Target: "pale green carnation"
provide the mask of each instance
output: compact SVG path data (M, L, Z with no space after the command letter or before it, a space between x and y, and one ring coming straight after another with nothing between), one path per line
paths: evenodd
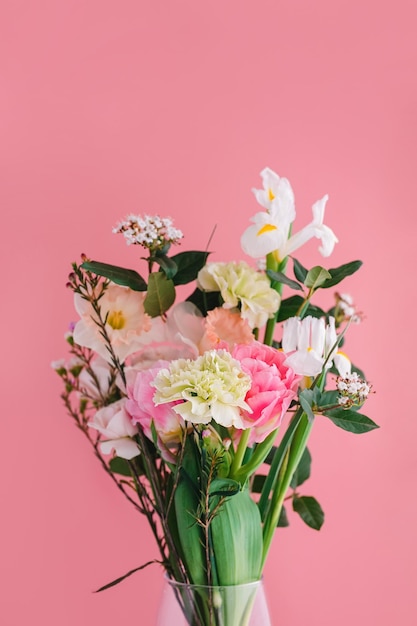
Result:
M259 328L265 325L268 319L274 316L280 304L280 296L270 285L269 279L263 274L242 261L238 263L209 263L201 269L198 275L198 287L205 291L219 291L224 302L223 307L229 309L240 307L241 317L247 321L251 328Z
M179 359L171 363L169 369L161 369L152 384L156 390L154 397L155 405L178 401L183 401L173 406L174 411L181 415L184 420L198 424L207 424L212 420L226 427L244 428L240 414L240 409L251 411L244 399L251 386L251 378L242 371L239 363L225 350L211 350L194 360L186 359Z

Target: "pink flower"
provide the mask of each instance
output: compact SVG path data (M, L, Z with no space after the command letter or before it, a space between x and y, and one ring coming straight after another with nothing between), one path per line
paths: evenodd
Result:
M251 329L247 321L241 317L239 312L235 312L222 308L215 308L209 312L204 322L205 328L205 334L200 344L200 351L223 348L230 349L236 344L248 344L255 340Z
M127 388L127 392L126 409L131 418L133 424L140 424L146 436L153 441L151 426L153 422L158 438L158 444L162 454L166 460L173 461L174 457L169 451L172 447L176 448L181 441L185 427L184 422L180 415L174 412L172 403L168 404L155 405L153 399L156 390L150 385L161 368L169 366L169 362L159 361L157 367L145 370L139 371L131 383L128 379Z
M117 456L129 460L139 455L140 451L137 444L133 438L137 432L137 427L133 425L125 409L125 400L123 399L102 408L95 413L92 421L88 423L88 426L97 430L107 439L99 444L103 454L109 454L114 450Z
M254 342L249 345L236 345L232 352L233 357L239 361L244 372L250 376L252 381L251 387L247 393L245 399L246 403L250 406L252 413L242 411L242 416L245 427L251 429L249 445L262 442L269 434L279 426L291 402L295 396L300 377L289 367L284 364L286 357L284 353L258 342Z

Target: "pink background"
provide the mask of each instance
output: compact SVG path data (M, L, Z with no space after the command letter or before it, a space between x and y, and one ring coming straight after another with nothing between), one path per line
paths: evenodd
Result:
M351 357L364 367L376 390L366 412L383 427L378 431L358 438L317 419L312 439L313 477L305 490L320 499L328 518L319 534L291 516L292 526L277 533L265 576L274 626L416 625L417 539L415 373L415 332L409 321L415 311L417 90L415 25L417 14L415 0L287 0L137 1L3 0L0 12L0 169L2 300L1 310L2 387L0 621L5 626L74 626L128 624L152 626L161 587L161 573L156 565L103 594L94 595L91 590L157 555L148 528L111 485L60 405L60 383L48 363L67 354L63 335L74 316L71 295L64 287L70 263L83 252L94 258L134 268L139 254L110 233L113 225L128 212L158 212L171 215L187 235L182 249L203 248L215 223L214 260L240 259L239 237L257 207L250 188L259 185L259 172L266 164L291 180L296 195L298 228L310 220L310 205L328 191L327 222L341 239L329 266L362 257L365 268L344 285L367 315L364 324L351 330L348 344ZM322 261L312 243L299 256L308 266Z

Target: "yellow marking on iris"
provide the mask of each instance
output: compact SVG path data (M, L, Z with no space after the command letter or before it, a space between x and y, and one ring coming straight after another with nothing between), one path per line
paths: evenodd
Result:
M115 330L119 330L123 329L126 323L126 320L122 311L118 310L120 311L114 311L110 312L107 318L107 323Z
M277 226L270 224L266 224L258 231L257 236L259 236L267 232L277 230Z
M271 188L268 188L268 196L270 201L273 201L275 198L275 196L272 191Z

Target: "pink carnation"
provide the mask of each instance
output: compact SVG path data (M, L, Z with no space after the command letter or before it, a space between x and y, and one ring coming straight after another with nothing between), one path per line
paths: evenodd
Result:
M180 415L174 412L172 403L168 404L155 405L153 401L155 390L151 384L162 366L168 366L169 362L158 361L158 367L145 370L139 371L133 381L127 383L127 392L128 398L125 405L126 410L130 416L133 424L140 424L146 436L153 441L151 426L152 420L158 437L158 443L162 454L165 459L172 462L175 459L169 451L170 448L175 447L181 442L184 429L184 422Z
M261 442L274 430L279 426L291 402L295 396L300 376L296 375L292 368L285 365L286 354L256 341L249 345L236 345L232 352L233 357L239 361L244 372L252 378L252 385L245 398L246 403L250 406L252 413L242 410L242 416L245 426L251 429L249 445Z

